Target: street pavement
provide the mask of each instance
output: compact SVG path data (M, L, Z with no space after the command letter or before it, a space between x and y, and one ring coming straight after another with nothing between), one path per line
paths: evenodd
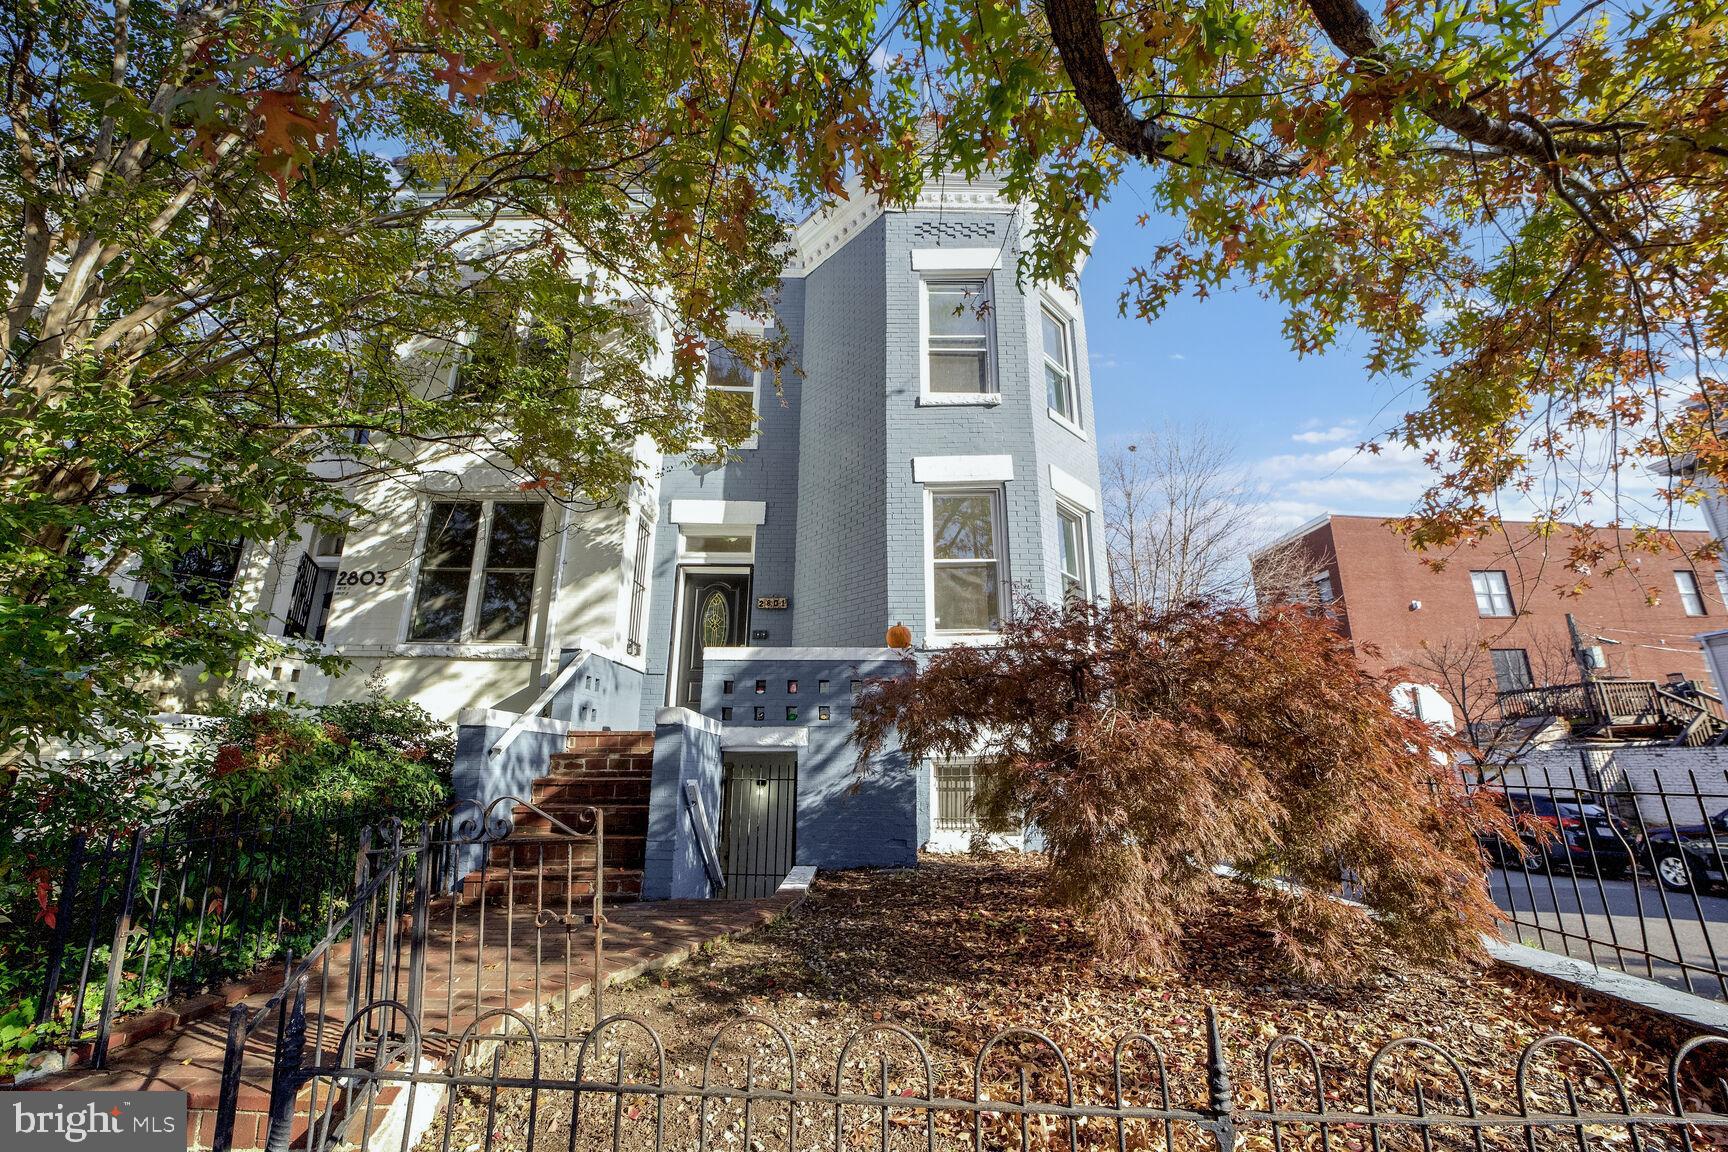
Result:
M1716 999L1728 999L1728 899L1716 893L1698 894L1670 892L1648 877L1613 881L1584 876L1497 869L1489 872L1490 891L1496 903L1511 915L1503 933L1517 942L1582 959Z

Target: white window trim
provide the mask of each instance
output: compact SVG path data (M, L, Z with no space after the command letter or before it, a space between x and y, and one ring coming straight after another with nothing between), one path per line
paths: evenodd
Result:
M754 416L753 431L746 439L728 449L730 451L752 450L758 448L762 415L762 370L758 368L752 371L751 403ZM697 399L699 410L705 403L708 388L707 359L705 355L701 383L698 389ZM712 441L703 440L694 446L699 449L712 449L714 445Z
M986 277L1003 266L1004 251L1001 246L989 247L951 247L917 248L911 250L911 266L914 271L942 273L971 273Z
M730 530L745 526L759 526L765 523L767 504L763 501L743 501L688 499L672 499L667 517L675 525L705 527L723 526Z
M1100 503L1095 489L1055 464L1049 466L1049 482L1051 488L1059 498L1090 513L1096 514L1100 509Z
M1000 631L937 630L935 610L934 498L936 494L989 493L992 503L993 531L997 546L998 607L1000 615L1005 617L1010 610L1009 552L1006 528L1006 491L1000 483L945 483L924 485L923 568L926 606L925 627L925 648L934 648L964 644L992 644L1000 638Z
M681 565L698 566L753 565L756 530L756 525L722 524L678 523L677 562ZM732 535L748 537L750 544L749 550L741 552L707 552L686 550L685 537L701 535Z
M1684 614L1693 617L1702 617L1708 614L1701 584L1698 580L1695 572L1683 569L1674 571L1674 580ZM1693 611L1689 604L1689 600L1696 602L1697 610ZM1689 591L1685 583L1689 580L1691 586Z
M1043 317L1046 312L1060 323L1067 346L1067 372L1071 404L1076 410L1072 418L1050 406L1048 402L1048 385L1041 370L1035 383L1039 392L1043 394L1046 412L1051 420L1083 441L1088 439L1084 426L1084 414L1081 403L1078 355L1077 322L1072 312L1047 295L1041 295L1039 302L1040 370L1044 368L1049 359L1047 350L1043 348Z
M1090 601L1098 596L1095 568L1092 559L1092 533L1091 516L1089 512L1070 502L1059 498L1056 503L1057 509L1057 591L1059 597L1065 596L1064 584L1068 574L1062 570L1061 553L1064 515L1077 520L1079 528L1079 544L1080 583L1083 597Z
M997 349L995 291L991 269L972 267L948 269L919 276L918 293L918 313L919 335L918 343L919 381L918 406L994 406L1002 403L997 366ZM989 306L985 319L985 346L987 390L980 394L958 393L933 393L930 387L929 348L929 287L933 284L952 283L979 279L984 285L985 301Z
M922 456L913 458L912 463L914 482L922 484L979 485L987 486L1003 483L1013 479L1013 457L1008 455L970 455L966 456Z
M523 640L482 641L472 636L478 624L478 606L482 597L493 510L496 503L536 503L522 499L520 493L461 494L422 495L417 502L418 524L411 556L407 598L398 629L397 650L409 655L445 655L457 651L530 650L538 644L539 612L543 597L548 596L546 566L545 500L538 501L542 508L542 532L536 548L533 583L528 608L528 626ZM432 505L439 502L452 503L469 502L481 504L481 516L476 528L476 544L470 562L470 573L461 628L457 640L410 640L416 606Z
M1472 595L1479 617L1491 619L1512 619L1518 615L1516 603L1512 596L1509 578L1503 570L1472 570L1470 574ZM1475 575L1483 575L1489 578L1498 577L1503 586L1504 594L1510 610L1504 613L1483 611L1481 595L1475 588ZM1488 597L1491 605L1496 593L1491 592Z

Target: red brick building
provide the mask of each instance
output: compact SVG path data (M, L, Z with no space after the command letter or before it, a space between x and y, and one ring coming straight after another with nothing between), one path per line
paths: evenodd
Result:
M1569 637L1567 614L1573 615L1583 647L1599 651L1603 664L1599 676L1664 681L1678 676L1715 691L1696 635L1728 627L1728 587L1718 561L1689 558L1711 539L1705 532L1674 533L1683 554L1631 555L1629 569L1590 577L1570 569L1571 533L1542 538L1526 523L1508 523L1505 536L1459 548L1436 570L1378 517L1327 515L1308 523L1253 556L1256 586L1263 599L1278 596L1268 585L1274 580L1331 614L1371 671L1404 666L1411 680L1435 683L1458 705L1459 686L1467 684L1480 700L1510 688L1577 681L1580 676ZM1461 706L1471 720L1481 708Z

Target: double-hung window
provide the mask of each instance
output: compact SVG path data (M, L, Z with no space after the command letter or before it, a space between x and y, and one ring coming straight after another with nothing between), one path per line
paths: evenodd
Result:
M1689 570L1678 570L1673 574L1686 616L1702 616L1707 613L1695 573Z
M985 633L997 631L1002 615L1003 534L1000 526L1000 489L958 490L941 489L930 492L933 611L933 629L942 633Z
M748 447L757 427L759 373L723 347L711 348L707 363L704 408L705 426L714 439Z
M1474 571L1469 573L1479 615L1486 617L1509 617L1515 614L1505 571Z
M1074 363L1072 325L1067 319L1046 305L1042 309L1042 335L1047 404L1050 412L1068 424L1078 427L1081 422L1073 367Z
M1526 649L1493 649L1490 654L1498 693L1504 693L1526 689L1534 686Z
M1087 523L1085 513L1060 502L1057 507L1059 566L1064 600L1074 599L1089 600L1092 593L1087 543Z
M991 363L991 339L992 319L987 278L927 280L922 284L925 298L926 392L935 395L985 395L995 391Z
M408 639L415 642L478 642L521 643L526 641L545 505L539 502L473 501L440 501L432 504L420 564Z

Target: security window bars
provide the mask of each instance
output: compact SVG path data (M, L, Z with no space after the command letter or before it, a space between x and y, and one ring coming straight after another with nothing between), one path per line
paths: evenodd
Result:
M1707 613L1695 573L1689 570L1678 570L1673 574L1685 612L1689 616L1702 616Z
M1054 414L1071 424L1079 425L1079 411L1073 374L1072 331L1069 321L1046 306L1042 311L1043 349L1048 408Z
M735 443L748 439L756 430L758 373L744 364L738 357L724 348L717 347L711 350L708 358L704 406L706 427L715 439Z
M188 547L175 557L167 582L147 584L144 593L144 602L155 603L168 599L170 590L175 600L200 606L212 605L228 600L238 570L243 541L208 541Z
M336 560L322 561L311 553L303 553L298 566L283 629L283 636L320 641L324 639L337 573Z
M1495 649L1490 652L1498 692L1503 693L1526 689L1534 686L1526 649Z
M1001 616L1001 558L999 520L999 493L994 490L940 491L931 493L934 629L939 632L992 632L998 628Z
M928 392L935 394L984 394L992 391L990 364L990 312L988 304L988 281L981 279L927 282L925 286Z
M1064 599L1088 599L1091 593L1086 542L1087 528L1085 514L1060 503L1057 508L1059 557L1062 588Z
M636 541L631 571L631 586L627 620L626 655L636 656L641 654L643 645L649 558L650 524L645 514L638 514L636 521Z
M1474 571L1470 575L1479 615L1487 617L1509 617L1515 614L1505 571Z
M935 829L939 831L969 831L976 828L974 764L970 761L938 762L934 767L936 799Z
M432 504L423 550L408 640L419 642L525 642L540 541L543 505L537 502L443 501Z

